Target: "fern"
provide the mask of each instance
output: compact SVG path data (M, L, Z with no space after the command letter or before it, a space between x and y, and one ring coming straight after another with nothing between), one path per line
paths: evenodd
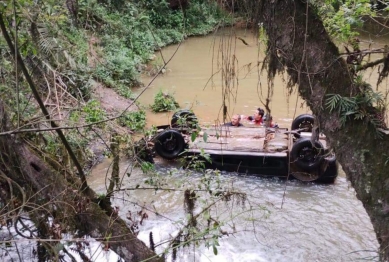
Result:
M353 113L357 104L354 97L348 98L350 97L343 97L338 94L328 94L327 96L326 107L332 112L336 109L338 109L339 113L343 112L343 113L347 112L349 114L350 112Z
M339 101L342 97L338 94L327 94L326 96L328 97L326 101L326 106L329 110L331 113L337 106Z
M379 110L377 111L382 111L383 108L385 108L384 100L382 94L378 92L374 92L370 85L366 84L359 85L363 91L355 97L343 97L338 94L327 94L327 98L325 104L327 109L331 112L338 111L340 122L343 127L346 123L347 119L352 118L355 120L366 120L369 124L373 125L377 132L378 137L381 137L382 135L379 130L382 125L382 121L376 116L374 108Z

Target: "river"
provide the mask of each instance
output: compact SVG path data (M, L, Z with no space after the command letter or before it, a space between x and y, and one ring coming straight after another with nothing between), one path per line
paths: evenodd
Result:
M354 190L350 187L342 170L335 184L324 185L238 175L234 173L223 173L218 177L224 189L247 193L247 198L242 205L233 200L217 204L212 212L212 216L224 222L222 229L226 234L222 236L217 247L218 255L214 254L213 249L201 245L180 250L176 261L354 261L364 259L371 261L378 261L377 254L378 245L372 225L360 201L356 199ZM152 103L155 95L160 89L173 93L182 108L192 108L202 124L206 124L221 121L222 91L229 84L231 95L226 104L230 114L236 113L250 115L258 107L263 107L260 101L265 101L268 88L265 74L259 73L258 61L263 61L255 36L247 31L226 29L213 35L189 38L179 46L173 45L162 49L163 56L166 61L174 54L174 58L170 62L165 73L152 82L139 99L142 104L147 105ZM124 190L115 195L114 205L118 206L121 217L126 217L129 211L133 213L142 210L148 214L148 218L139 227L139 238L148 243L149 233L153 231L154 241L157 245L175 235L186 218L183 203L182 182L188 188L197 188L203 176L197 172L188 176L184 170L167 168L173 163L157 160L156 169L162 182L161 187L167 187L175 190ZM275 79L271 107L273 117L280 126L289 127L294 117L309 111L295 93L289 94L285 91L286 82L280 77ZM123 188L143 187L150 177L144 174L127 160L120 163L123 180ZM108 160L95 167L88 179L89 185L99 193L105 193L109 168ZM172 113L163 113L157 114L147 111L148 126L168 124ZM230 65L231 71L238 76L238 80L222 82L218 64ZM201 194L194 211L199 213L201 206L209 203L199 201L204 197ZM151 76L143 76L143 82L147 85L151 80ZM165 245L159 245L156 250L161 253Z

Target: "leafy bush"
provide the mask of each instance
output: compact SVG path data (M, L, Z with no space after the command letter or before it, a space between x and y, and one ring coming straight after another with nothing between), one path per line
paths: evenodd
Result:
M162 90L159 90L154 99L154 104L152 105L151 106L152 111L157 112L163 112L176 110L179 106L172 94L162 92Z
M323 22L329 34L336 39L346 42L354 37L360 35L354 28L360 27L364 22L362 17L366 16L370 16L374 17L375 13L371 7L370 0L361 0L356 3L356 1L350 0L344 1L334 1L334 4L323 4L319 5L319 13L323 20Z
M105 111L100 108L100 103L96 100L92 99L84 106L83 111L85 114L86 112L85 121L88 123L93 123L98 122L104 120L106 113L105 115Z
M103 3L113 2L110 6L95 0L79 2L80 22L83 28L93 29L95 35L100 41L102 59L98 63L93 76L106 85L116 89L120 84L131 87L139 85L139 69L138 65L147 63L154 51L164 46L181 41L188 35L205 34L213 30L217 25L222 24L226 16L213 1L193 0L185 11L185 15L181 10L170 10L167 1L155 0L140 0L133 2L126 2L122 4L122 0L111 1L102 0ZM73 36L73 42L78 42L85 34L77 38Z
M143 129L146 123L146 114L144 110L138 110L140 111L128 112L127 112L121 116L118 120L120 125L128 127L132 130L134 130L138 131Z

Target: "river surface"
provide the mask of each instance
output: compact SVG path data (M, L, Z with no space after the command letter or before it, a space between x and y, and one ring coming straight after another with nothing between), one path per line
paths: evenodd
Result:
M243 204L233 200L220 203L213 208L212 215L225 223L222 230L228 233L219 240L218 255L214 255L213 250L202 245L183 249L178 254L177 261L253 261L358 261L362 260L377 261L377 252L378 244L370 221L360 201L356 199L354 190L350 187L342 171L334 184L324 185L238 175L234 173L221 173L220 178L223 188L246 193L248 197ZM171 164L158 160L155 167L160 171L161 187L178 190L165 191L161 190L130 190L138 187L150 187L144 182L150 178L137 168L133 169L130 162L122 162L120 167L122 172L124 190L116 194L113 205L119 207L119 214L124 218L131 212L135 221L141 218L134 214L142 210L148 214L148 218L142 223L138 237L146 243L149 244L149 232L153 233L154 241L157 245L175 236L187 218L184 208L183 186L196 189L203 176L199 174L193 174L188 177L183 170L172 171L166 167ZM105 193L110 172L109 161L105 161L95 168L88 184L99 193ZM202 201L202 196L196 203L195 213L208 204ZM165 246L161 245L155 251L162 253ZM205 222L200 220L199 224L204 226Z
M219 240L218 255L214 254L213 249L201 245L180 250L176 261L358 261L363 260L378 261L377 254L378 244L370 221L360 201L356 199L354 190L350 187L342 170L335 184L324 185L238 175L234 173L223 173L218 177L224 189L247 193L247 198L243 203L233 199L216 205L212 212L212 216L225 222L222 228L226 234ZM230 115L234 113L249 115L266 100L268 87L265 74L259 74L258 61L263 61L256 39L249 31L226 29L217 34L187 39L181 46L170 46L162 49L164 59L168 60L174 53L174 57L170 62L165 73L152 82L139 99L142 104L148 105L152 103L155 95L160 89L174 94L181 108L192 108L202 124L214 123L222 120L222 90L229 86L231 97L225 100ZM158 159L156 166L161 182L161 187L175 189L170 191L140 190L124 190L115 195L114 205L118 206L122 217L126 217L130 211L136 221L135 212L142 210L148 214L148 218L139 227L139 238L149 243L149 233L153 231L154 243L161 243L175 236L186 219L183 201L182 183L188 188L197 188L204 176L196 172L188 176L184 171L167 168L174 162L165 162ZM281 127L289 127L294 117L309 111L295 93L287 94L285 81L280 77L274 80L274 92L270 107L275 120ZM145 183L150 177L144 174L137 168L133 168L130 162L122 161L121 168L124 188L147 187ZM106 160L94 169L88 180L91 187L100 193L104 193L108 183L110 161ZM172 113L155 114L147 111L148 126L168 124ZM221 73L217 73L223 63L228 65L239 79L231 82L221 80ZM195 207L195 213L200 211L202 206L210 203L200 201L201 196ZM146 86L151 81L152 77L144 76L143 80ZM366 77L373 83L377 79L373 73ZM162 252L165 245L161 244L156 249L158 253ZM163 60L159 55L156 61ZM244 44L242 38L248 45Z
M152 77L143 76L143 83L148 87L139 99L142 104L149 105L153 103L155 94L160 90L173 94L181 108L189 108L193 110L203 124L213 124L218 121L222 121L222 106L224 100L228 110L228 117L233 114L252 115L258 107L264 108L264 104L269 93L266 72L261 72L262 63L264 59L263 51L264 47L257 44L257 39L252 33L243 30L235 31L231 29L225 29L217 34L201 37L192 37L179 46L174 44L163 49L162 59L160 54L157 54L158 58L153 62L157 64L164 60L167 61L170 57L174 57L167 66L166 72L151 83ZM297 98L295 93L289 95L283 78L277 77L274 82L274 90L270 106L271 112L276 122L284 126L289 126L295 115L308 112L302 100ZM169 124L171 113L152 113L148 110L147 118L150 124ZM245 45L241 39L245 41Z

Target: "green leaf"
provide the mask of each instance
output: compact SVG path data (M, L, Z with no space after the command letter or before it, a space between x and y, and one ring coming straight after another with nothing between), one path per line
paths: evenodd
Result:
M196 139L198 135L198 133L197 132L193 132L191 135L191 140L193 143Z
M205 211L204 214L204 219L208 220L210 218L210 214L209 211Z
M218 251L215 245L213 245L213 252L216 256L218 253Z
M203 136L204 143L205 142L207 142L208 138L208 134L205 132Z

